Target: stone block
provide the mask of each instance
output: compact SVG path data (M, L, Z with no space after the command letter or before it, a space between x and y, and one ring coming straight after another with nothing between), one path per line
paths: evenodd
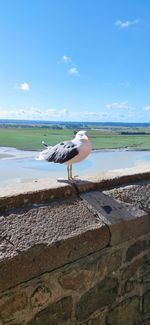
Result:
M80 196L91 210L96 212L100 220L107 224L111 233L111 245L113 246L124 242L130 239L135 238L148 232L150 228L150 220L149 216L145 212L130 204L125 203L120 201L120 202L111 197L108 196L98 191L90 192L80 194Z
M142 278L142 274L141 271L143 268L144 263L148 263L149 259L149 254L147 255L145 255L137 259L130 264L121 269L121 280L126 280L131 279Z
M147 313L145 314L150 313L150 291L149 291L145 293L143 297L143 309L144 313Z
M100 250L108 245L109 241L109 234L107 226L97 226L99 225L92 227L92 229L86 229L83 233L65 238L61 241L56 243L55 242L50 245L42 244L36 245L27 251L21 253L11 259L2 261L1 263L0 272L1 281L0 286L0 291L11 287L23 281L26 281L44 272L47 272L64 265L70 262L78 259L96 251Z
M71 324L71 320L72 308L72 299L69 295L69 297L65 297L55 303L50 305L35 315L35 316L32 320L28 322L28 325L58 325L63 323L63 321L66 325L66 322L70 320L70 324Z
M137 294L137 283L135 279L135 281L131 280L124 282L123 281L121 282L120 280L119 295L121 297L127 294L128 295L133 295Z
M97 313L97 316L96 316L92 318L88 321L88 325L106 325L106 318L107 310L107 309L100 312Z
M128 299L124 301L112 309L108 314L106 318L106 324L109 325L128 325L139 324L140 320L139 307L140 304L139 297L134 296L134 297Z
M54 269L85 256L98 251L109 245L110 239L110 235L108 227L101 221L85 206L83 201L79 199L74 200L70 198L69 200L54 202L48 205L26 210L20 210L3 218L1 224L4 235L7 234L8 240L6 238L3 243L5 242L5 246L0 257L0 276L1 280L0 285L0 292L21 282L26 281L40 274Z
M145 239L146 240L139 240L137 241L129 247L128 248L126 254L126 261L129 262L135 257L145 250L149 249L150 247L150 241Z
M149 318L141 322L140 321L140 325L149 325L150 323L150 316Z
M58 183L57 181L53 181L45 179L43 181L42 179L35 182L29 183L24 183L23 187L22 184L18 184L14 187L8 187L4 193L3 189L0 189L0 211L4 211L8 209L9 208L16 208L29 205L34 204L45 202L48 202L55 199L61 198L61 199L65 197L66 198L69 196L74 196L76 195L76 191L74 187L70 184L68 182L66 183Z
M112 303L115 299L117 295L118 287L118 283L116 279L112 278L107 278L102 281L98 283L84 294L81 297L77 305L75 314L78 321L82 321L85 320L96 311Z
M0 316L2 319L10 317L13 314L22 310L26 307L27 303L27 297L25 293L18 293L20 294L15 294L9 297L5 298L1 298L0 303Z
M108 252L99 258L97 269L97 271L100 277L107 276L107 275L114 276L115 276L117 271L120 269L122 261L122 252L123 251L119 250L113 253L109 252Z
M150 259L147 259L141 266L139 272L139 276L142 280L143 283L147 283L147 284L149 283L150 285Z
M90 271L83 270L77 269L79 270L73 270L62 273L58 280L61 286L64 290L69 290L67 289L76 290L84 289L89 286L88 285L91 279L92 275Z
M31 297L31 306L33 307L37 307L42 306L48 302L50 298L51 294L50 290L46 287L44 286L40 286L36 288Z
M99 173L99 176L95 177L89 177L86 179L82 181L83 180L76 180L75 184L77 189L79 193L81 193L94 190L94 191L99 190L101 190L99 191L111 189L117 186L125 184L128 184L132 182L138 182L136 181L146 180L150 178L150 174L149 170L145 170L145 168L140 168L140 174L139 172L139 168L133 167L135 168L128 168L120 170L115 170L104 172Z
M115 276L116 272L120 269L122 261L122 249L112 252L112 248L109 247L97 253L88 256L88 258L81 260L79 265L80 269L88 271L88 272L91 271L92 273L93 274L100 279L101 279L109 275L110 277Z

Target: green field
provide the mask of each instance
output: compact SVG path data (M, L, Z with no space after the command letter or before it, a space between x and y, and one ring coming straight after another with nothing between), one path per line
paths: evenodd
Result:
M0 146L7 147L14 147L18 149L31 150L38 150L43 149L42 143L42 139L50 145L54 145L63 140L69 140L74 137L73 130L69 129L58 130L48 128L34 127L30 128L26 127L10 127L8 128L0 128ZM88 130L88 135L90 140L92 144L93 149L116 148L125 148L129 147L135 149L150 149L150 134L141 135L135 134L137 135L122 135L120 131L116 128L110 129L101 129L99 130Z

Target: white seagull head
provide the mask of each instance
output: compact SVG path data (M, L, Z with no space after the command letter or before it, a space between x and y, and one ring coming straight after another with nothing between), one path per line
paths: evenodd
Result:
M87 134L86 136L86 131L82 130L78 132L77 131L75 138L75 140L80 141L87 141L88 139Z

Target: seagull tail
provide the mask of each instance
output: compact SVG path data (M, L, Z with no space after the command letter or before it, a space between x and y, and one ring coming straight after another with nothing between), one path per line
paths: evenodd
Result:
M52 147L48 146L47 149L44 150L40 152L39 153L38 157L35 157L36 160L46 160L47 158L48 152L49 154L49 149Z
M38 156L34 158L37 160L45 160L43 153L44 152L40 152Z
M45 143L45 141L42 141L43 146L47 147L48 149L48 145L49 144Z

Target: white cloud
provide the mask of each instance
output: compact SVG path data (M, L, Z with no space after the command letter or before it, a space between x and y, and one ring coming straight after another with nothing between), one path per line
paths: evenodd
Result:
M24 82L26 83L22 83L20 86L20 89L24 91L29 91L30 87L28 83Z
M106 104L105 107L109 109L129 109L130 108L127 102L119 102L121 103L117 102L113 102L113 103Z
M13 88L18 89L19 89L23 91L29 91L30 89L30 87L28 83L27 82L23 82L25 83L22 83L18 85L17 85Z
M139 23L139 20L137 19L130 21L129 20L125 21L118 20L115 22L115 26L116 26L123 29L129 28L131 26L135 25Z
M65 121L82 121L80 120L87 121L96 121L107 120L108 117L109 119L109 114L105 113L107 112L98 111L82 110L83 111L71 110L64 108L59 109L51 107L47 109L40 109L36 107L32 107L19 109L2 109L0 106L0 118L20 119L25 120L23 119L32 120L49 120L56 121L60 120Z
M62 109L58 110L60 109L50 108L47 110L46 109L46 113L45 111L47 117L52 118L64 118L68 116L69 114L68 108L67 110L66 108Z
M143 110L146 111L150 111L150 105L148 105L144 107Z
M68 116L70 116L69 110L65 108L59 109L51 108L45 109L47 110L42 110L38 108L34 107L29 107L31 108L15 109L4 109L0 108L0 118L4 118L29 119L53 119L55 120L68 118Z
M139 114L139 112L131 107L125 102L118 103L116 102L111 104L107 104L107 108L114 108L106 110L106 107L99 109L92 110L81 107L79 110L73 109L61 108L57 108L51 107L43 109L35 107L31 107L13 108L4 108L0 107L0 119L15 119L28 120L63 121L91 121L95 122L102 121L129 121L127 122L136 121L147 121L147 114ZM148 106L150 111L150 105Z
M59 59L57 62L58 65L63 64L65 64L69 67L70 66L69 70L68 68L68 73L71 75L75 75L73 76L77 75L75 76L79 75L79 72L77 68L75 63L73 62L71 57L66 55L63 55L60 61Z
M6 109L4 109L0 108L0 118L9 118L10 114L11 116L11 112L9 109L9 111Z
M68 72L70 75L78 75L79 73L76 67L73 67L69 69Z
M64 55L63 54L62 61L66 63L72 62L71 57Z

